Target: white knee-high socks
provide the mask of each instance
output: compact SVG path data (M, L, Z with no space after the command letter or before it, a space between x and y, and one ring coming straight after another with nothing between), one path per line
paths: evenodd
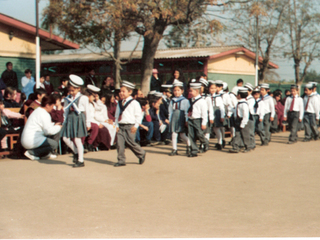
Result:
M205 136L205 137L209 142L210 138L210 133L206 133Z
M177 150L177 143L178 133L173 132L172 135L172 144L173 150ZM187 143L188 146L190 146L190 141L188 137L187 137L185 133L179 133L180 136L182 140L186 143Z
M80 162L84 162L83 156L84 152L83 144L82 143L81 138L74 138L74 142L69 138L63 137L63 140L66 144L74 153L74 154L78 154L78 161Z
M218 143L219 144L223 145L222 144L222 131L220 127L214 127L214 131L217 137Z

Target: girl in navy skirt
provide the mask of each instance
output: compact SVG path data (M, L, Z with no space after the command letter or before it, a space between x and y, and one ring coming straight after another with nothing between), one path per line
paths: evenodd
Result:
M83 156L84 150L81 138L86 137L87 135L87 131L89 131L91 127L91 123L88 121L89 107L89 101L87 96L83 96L80 92L83 84L83 80L79 77L75 75L69 75L70 80L69 82L68 89L70 94L65 98L64 107L64 123L63 127L61 131L61 135L64 141L68 147L74 152L73 161L75 163L73 167L84 167L84 163Z
M169 115L170 129L172 133L172 145L173 149L171 153L169 155L171 156L178 155L177 148L177 142L178 134L179 134L182 140L187 143L187 152L188 152L190 144L190 142L189 138L185 135L187 121L188 119L188 110L190 106L189 100L186 99L183 95L184 87L183 83L177 80L175 80L173 84L173 94L174 96L170 102L169 107Z

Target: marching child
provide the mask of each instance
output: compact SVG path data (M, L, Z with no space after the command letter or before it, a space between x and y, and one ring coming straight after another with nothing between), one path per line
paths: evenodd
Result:
M249 107L249 118L248 125L250 132L250 144L249 148L251 149L255 149L255 125L253 117L254 111L254 106L256 101L252 95L253 87L253 85L249 83L246 83L244 87L248 89L248 95L246 99L247 102Z
M191 145L191 149L189 153L188 157L197 157L198 149L196 142L197 137L203 145L204 143L204 152L208 151L209 143L205 137L203 131L207 128L208 114L208 109L205 100L201 97L200 93L201 83L190 83L190 88L189 92L191 97L190 102L190 107L188 111L188 137L190 141Z
M258 135L260 138L262 144L265 140L265 133L263 123L263 121L265 113L264 111L265 111L264 101L260 98L260 87L256 87L253 91L252 94L255 100L254 111L253 115L254 125L255 126L254 130ZM255 138L253 138L254 140L254 148L256 147Z
M240 144L241 146L243 141L245 148L246 149L242 152L244 153L251 151L250 146L250 131L248 123L249 119L249 107L247 101L246 103L246 98L248 95L248 89L243 87L239 87L238 89L238 93L237 97L238 99L238 103L236 107L236 111L235 128L236 131L234 139L232 145L233 148L228 151L231 153L239 153L240 148Z
M263 83L262 83L260 87L261 99L264 101L265 105L265 114L263 122L264 126L265 136L265 141L260 145L263 146L267 146L268 144L271 140L271 136L270 127L271 123L274 119L275 113L275 108L273 98L269 95L268 94L269 88L269 84Z
M298 138L297 134L299 122L301 123L303 118L304 112L304 107L303 100L298 94L298 86L296 85L291 85L291 96L287 97L285 103L284 112L284 116L283 121L288 121L290 132L290 134L288 144L292 144L296 142Z
M313 85L309 83L305 87L305 91L306 95L304 99L304 109L305 111L303 120L305 129L305 137L303 141L303 142L307 142L311 140L313 133L314 139L314 140L318 140L319 136L319 132L317 128L317 123L319 119L319 107L317 95L313 92Z
M74 163L73 168L84 167L84 160L83 158L84 150L81 138L86 137L88 132L91 128L91 124L89 120L89 101L87 96L83 96L80 92L84 83L82 79L78 76L71 74L69 78L68 88L70 95L64 99L64 123L61 131L61 135L64 141L68 147L74 152L73 161Z
M140 145L135 142L135 136L137 129L141 123L142 117L141 112L141 108L139 103L131 97L132 92L136 85L124 80L121 85L120 92L121 99L118 103L115 116L116 118L115 122L117 127L117 144L118 162L113 166L118 167L126 165L125 148L126 144L130 149L139 159L139 164L143 164L145 160L146 152L142 149Z
M189 100L186 99L183 95L184 88L183 83L178 80L174 82L173 87L173 94L174 96L170 102L169 109L169 116L170 128L172 135L172 146L173 150L172 151L169 155L171 156L178 155L177 146L177 144L178 134L183 141L187 143L187 154L189 153L190 141L185 132L186 130L187 123L188 119L188 110L190 106Z

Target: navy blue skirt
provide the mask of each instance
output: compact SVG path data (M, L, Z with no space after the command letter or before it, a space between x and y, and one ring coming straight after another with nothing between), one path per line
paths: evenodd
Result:
M80 138L85 137L89 134L87 134L86 121L85 115L82 111L79 115L75 112L74 111L70 111L64 124L61 131L61 135L62 137L73 138Z

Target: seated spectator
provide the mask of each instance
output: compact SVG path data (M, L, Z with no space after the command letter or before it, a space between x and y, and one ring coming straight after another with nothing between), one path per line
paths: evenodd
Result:
M15 127L11 120L12 119L23 119L24 117L24 115L17 113L5 108L3 101L0 101L0 105L1 123L1 128L5 130L5 134L12 133L22 132L23 127ZM4 137L1 141L1 147L2 151L8 151L7 138L8 137ZM0 132L0 137L1 135L1 130Z
M56 103L55 97L51 96L44 96L41 102L41 107L37 108L29 118L22 133L21 140L22 146L26 149L25 156L32 160L38 160L43 157L48 158L57 158L53 153L58 147L58 141L53 139L55 135L59 134L61 128L61 124L59 123L54 124L51 119L50 113Z
M29 106L25 113L25 115L28 119L29 117L33 111L37 109L37 108L41 106L41 102L44 97L45 95L46 97L46 91L44 89L40 88L41 89L37 89L35 93L36 97L36 98Z
M108 118L112 120L114 123L115 119L115 114L117 106L117 103L113 93L108 93L104 96L106 97L105 104L107 108L108 112Z
M51 82L50 81L50 75L46 74L44 76L44 82L45 90L47 91L47 95L49 95L53 93L54 92L54 88Z
M166 140L167 138L167 133L169 129L168 128L168 124L164 122L164 120L160 118L161 114L160 113L160 105L162 101L162 94L160 93L158 93L154 96L157 98L153 98L150 104L151 106L150 113L154 127L154 131L153 138L157 141L158 145L161 145L168 144L170 143Z
M138 144L139 142L141 146L150 146L152 137L153 135L153 124L151 116L149 112L150 108L148 101L146 98L138 98L137 100L139 103L141 107L142 111L142 115L143 115L141 124L139 126L136 133L136 141ZM141 131L141 135L140 133Z
M68 86L67 88L69 80L69 79L64 77L60 79L60 81L61 85L58 87L58 91L59 91L62 97L64 97L68 96Z
M114 80L110 77L108 77L110 76L106 77L102 84L101 90L101 94L104 95L110 92L115 90L114 84Z
M38 88L35 86L37 86L35 83L33 90L33 92L36 92L37 89L42 89L46 91L45 84L44 86L45 78L43 74L41 74L40 79L40 84Z
M37 99L37 97L35 93L31 93L33 94L30 94L28 99L24 102L19 112L21 114L25 114L25 106L29 107L31 103ZM22 94L26 95L23 93L22 93Z
M20 108L19 102L18 104L15 100L17 92L16 89L15 89L11 87L7 87L5 90L4 97L4 101L3 101L5 108Z
M120 99L120 95L119 97L120 91L120 89L115 89L113 93L114 93L114 97L116 101L117 104Z
M291 95L291 91L289 90L285 90L285 97L281 100L283 101L281 101L284 106L285 104L286 98Z

